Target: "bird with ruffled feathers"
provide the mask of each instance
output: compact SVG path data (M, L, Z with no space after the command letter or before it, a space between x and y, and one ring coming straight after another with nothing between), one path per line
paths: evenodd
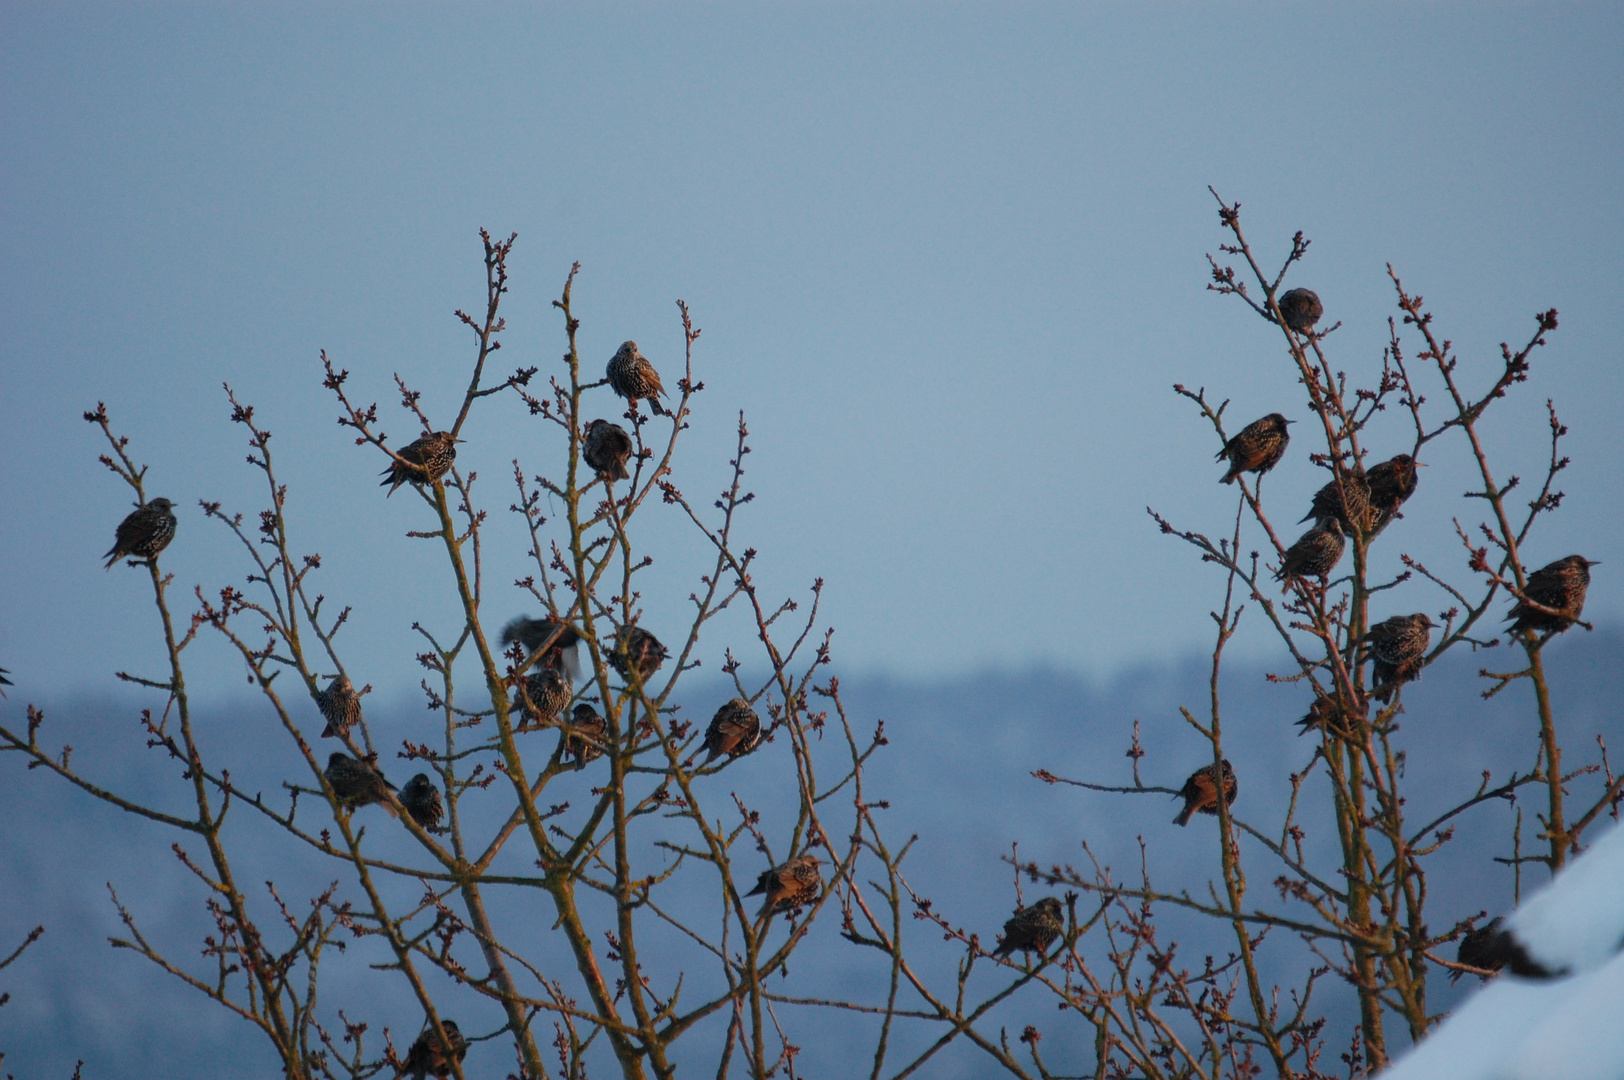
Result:
M1060 900L1055 897L1045 897L1028 906L1018 908L1013 917L1005 922L1001 941L993 953L994 956L1007 956L1016 951L1036 952L1043 956L1064 931L1064 911Z
M1216 816L1218 812L1218 787L1215 781L1215 766L1207 765L1191 774L1178 794L1184 801L1184 807L1172 822L1177 825L1186 826L1196 812ZM1230 763L1224 758L1222 766L1225 805L1232 805L1238 794L1238 780Z
M395 458L381 474L384 478L379 486L389 486L389 497L404 483L411 483L415 486L432 483L439 480L450 470L456 459L456 445L462 442L449 432L441 431L425 434L395 453Z
M1290 440L1288 427L1292 422L1279 413L1272 413L1249 424L1226 443L1216 456L1216 460L1228 459L1230 466L1220 483L1231 484L1241 474L1249 472L1261 475L1272 469L1282 459Z
M606 366L606 377L614 392L627 400L634 409L638 400L647 400L652 411L658 415L667 415L659 400L664 394L660 377L650 361L642 355L634 341L625 341Z
M1506 618L1514 620L1511 633L1561 633L1576 623L1581 617L1590 580L1590 567L1599 564L1575 554L1553 562L1528 575L1522 594L1533 604L1518 599Z
M765 917L776 912L803 906L816 898L822 888L822 879L819 870L820 860L811 854L804 854L761 873L754 888L746 896L765 894L765 900L757 917Z
M148 501L124 518L116 530L114 546L103 555L106 559L105 570L126 556L151 562L170 544L176 532L178 521L172 510L173 504L169 499L160 497Z

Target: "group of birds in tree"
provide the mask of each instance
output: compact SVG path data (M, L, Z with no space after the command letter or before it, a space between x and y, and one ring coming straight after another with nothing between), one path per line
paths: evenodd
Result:
M1347 537L1360 533L1373 540L1399 515L1401 506L1417 491L1419 462L1403 452L1364 471L1356 464L1318 490L1303 521L1315 523L1285 551L1275 578L1288 583L1314 577L1326 582L1344 555ZM1592 562L1573 554L1533 572L1508 616L1513 634L1561 633L1581 618ZM1398 687L1419 677L1436 624L1424 613L1392 616L1372 626L1362 640L1372 661L1373 697L1389 703ZM1290 441L1290 419L1273 412L1249 424L1224 444L1215 457L1229 465L1220 482L1229 484L1246 472L1260 476L1272 470L1283 458ZM1186 803L1174 822L1184 826L1195 812L1217 814L1219 766L1208 765L1191 775L1179 793ZM1286 324L1299 333L1310 334L1323 313L1323 304L1312 290L1297 288L1278 296L1277 304ZM1306 730L1326 727L1336 709L1331 699L1319 698L1299 725ZM1239 787L1228 760L1221 763L1225 804L1233 803Z
M1319 489L1304 520L1315 524L1285 552L1277 579L1329 578L1344 553L1346 538L1358 529L1371 539L1383 532L1417 488L1419 462L1401 453L1363 473L1355 467ZM503 646L521 645L532 659L513 705L525 718L516 730L555 725L573 699L580 634L561 619L520 617L503 628ZM1580 618L1593 563L1575 554L1529 574L1523 596L1510 610L1513 633L1560 633ZM1426 614L1389 617L1367 633L1377 700L1388 701L1397 687L1418 677L1434 625ZM1290 440L1288 418L1274 412L1242 428L1216 455L1229 463L1221 482L1227 485L1246 472L1262 476L1282 461ZM151 562L171 543L178 525L170 499L154 498L121 521L105 566L127 557ZM804 854L763 872L748 895L765 895L759 917L804 906L819 896L823 884L816 856ZM454 464L458 439L448 431L427 433L398 451L383 476L390 495L404 483L423 484L441 480ZM395 817L388 793L395 790L369 754L361 760L336 751L323 774L340 804L350 810L377 803ZM722 704L709 724L702 747L705 765L754 752L764 737L759 716L741 696ZM995 957L1021 952L1044 954L1065 931L1061 900L1047 896L1018 910L1005 924ZM633 341L626 341L607 364L606 375L612 390L633 405L644 399L656 415L665 415L661 377ZM1239 791L1232 764L1225 760L1194 771L1178 794L1185 803L1173 823L1185 826L1195 813L1217 815L1219 799L1231 806ZM634 444L624 427L596 418L583 430L582 458L606 482L625 479ZM452 1058L464 1059L468 1045L454 1021L441 1020L448 1044L430 1027L412 1043L400 1077L450 1076ZM644 628L633 626L611 639L607 660L624 679L647 682L669 657L669 651ZM604 754L608 724L592 706L582 701L573 710L562 754L579 770ZM344 737L361 719L360 698L348 677L340 673L314 695L325 722L322 737ZM445 808L440 791L426 773L418 772L398 794L398 802L424 830L440 831ZM1460 962L1490 970L1516 961L1499 953L1496 921L1467 935L1460 945ZM1293 288L1276 299L1289 327L1308 335L1324 312L1313 291ZM1306 729L1328 721L1330 700L1320 698L1302 723Z

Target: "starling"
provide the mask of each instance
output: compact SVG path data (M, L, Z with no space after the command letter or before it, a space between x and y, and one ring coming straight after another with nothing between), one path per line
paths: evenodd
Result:
M466 1059L468 1046L456 1023L447 1019L441 1019L440 1025L445 1037L444 1042L432 1026L421 1033L412 1045L396 1080L409 1076L414 1080L424 1080L428 1076L446 1078L452 1074L451 1058L453 1054L459 1063Z
M1489 971L1498 971L1505 965L1506 958L1496 946L1496 939L1502 931L1503 919L1496 917L1488 923L1465 934L1459 943L1456 960L1461 964ZM1453 971L1450 976L1451 983L1457 981L1465 972Z
M707 765L722 755L734 758L753 752L760 744L762 733L760 717L743 697L736 697L721 706L711 721L703 744L707 754L705 761Z
M1346 735L1348 731L1345 712L1334 697L1318 696L1313 702L1308 712L1296 725L1301 729L1298 735L1317 730L1328 730L1338 735Z
M451 433L442 431L423 435L396 453L397 460L382 472L384 479L380 486L390 486L389 496L403 483L409 482L418 485L438 481L449 471L456 457L456 444L463 441L455 438Z
M583 769L586 764L602 756L607 742L607 722L590 704L582 703L575 706L570 723L574 730L567 736L564 746L564 755L574 759L576 770Z
M1526 632L1563 632L1581 617L1590 578L1589 567L1598 564L1578 555L1571 555L1535 571L1527 577L1523 592L1527 599L1563 614L1555 615L1534 608L1521 600L1514 604L1507 617L1516 621L1510 631L1515 634Z
M1314 326L1323 314L1323 305L1315 292L1302 288L1294 288L1277 297L1277 305L1288 327L1305 335L1311 333Z
M1419 465L1410 454L1400 454L1371 468L1367 473L1368 499L1371 518L1371 536L1379 534L1398 513L1399 508L1417 490Z
M1242 473L1250 472L1260 475L1269 471L1281 460L1289 442L1288 425L1293 422L1275 412L1248 425L1226 443L1216 456L1217 460L1229 459L1230 467L1220 482L1230 484Z
M440 792L426 773L420 772L412 777L400 792L399 799L412 818L425 830L432 833L444 831L439 827L444 814L444 806Z
M324 774L340 805L352 810L375 803L382 805L393 818L397 813L387 800L387 792L394 789L375 765L375 755L370 755L364 760L357 760L342 752L333 752Z
M601 419L595 419L586 426L582 442L582 455L588 466L596 470L598 476L606 481L629 479L626 464L633 451L633 441L624 429L618 425Z
M1192 773L1178 794L1184 799L1185 805L1172 823L1185 827L1195 812L1217 815L1217 792L1214 766L1208 765ZM1238 793L1238 782L1230 763L1224 758L1222 765L1225 805L1232 805Z
M1468 932L1462 939L1457 951L1457 962L1494 973L1508 967L1513 974L1532 978L1551 978L1566 974L1565 970L1553 970L1534 958L1499 916L1484 926ZM1451 981L1456 981L1464 972L1451 973Z
M541 724L556 723L562 711L568 706L574 695L573 687L565 673L558 668L547 666L527 676L524 681L524 694L519 703L529 718Z
M819 872L820 860L810 854L804 854L760 874L756 885L747 895L765 894L765 900L758 917L767 916L775 912L799 907L815 899L823 883Z
M1393 616L1373 626L1366 636L1374 662L1373 673L1374 696L1380 701L1388 702L1399 685L1419 678L1423 660L1430 643L1430 630L1434 625L1424 613Z
M545 648L545 653L537 658L536 664L542 667L558 668L573 678L578 671L578 647L581 639L579 633L566 622L547 615L537 620L520 615L505 626L501 635L501 642L505 648L517 643L523 645L528 654L534 655Z
M607 364L606 376L613 391L625 398L634 407L638 399L646 399L655 415L667 415L658 398L664 394L660 378L650 361L640 353L635 342L625 341Z
M618 633L614 639L614 647L609 651L608 660L624 678L630 678L630 672L635 669L640 681L646 681L655 674L669 655L669 651L649 632L634 625L624 634L624 641Z
M1334 478L1320 489L1313 498L1310 511L1300 522L1335 520L1345 536L1353 534L1356 528L1355 521L1362 527L1368 519L1370 498L1369 482L1359 471L1350 469L1343 473L1343 488L1340 492Z
M1309 577L1328 578L1342 557L1345 545L1344 537L1339 523L1333 518L1324 520L1300 537L1286 552L1280 570L1275 574L1278 581Z
M1018 908L1013 917L1005 922L1001 942L994 951L993 956L1006 956L1015 951L1036 952L1043 956L1064 931L1064 919L1061 901L1054 897L1046 897L1029 906Z
M173 503L165 498L156 498L138 507L117 526L114 546L103 556L108 560L104 568L109 568L120 559L129 556L151 561L170 544L175 534L178 521L172 511Z
M361 720L362 713L360 699L348 677L341 674L331 680L325 690L317 691L315 698L326 724L320 737L342 737Z

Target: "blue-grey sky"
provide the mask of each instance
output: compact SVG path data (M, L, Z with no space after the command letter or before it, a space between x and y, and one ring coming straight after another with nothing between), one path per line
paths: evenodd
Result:
M554 369L564 343L552 301L574 259L585 356L595 366L633 337L674 382L680 359L679 296L705 331L696 352L703 393L675 482L705 500L721 485L736 410L751 417L754 502L744 534L762 553L758 580L777 593L827 578L826 609L846 666L916 675L1039 663L1090 672L1203 647L1217 580L1144 517L1147 502L1193 528L1221 530L1235 494L1216 483L1213 437L1169 390L1178 381L1233 399L1237 422L1274 410L1307 418L1274 330L1206 290L1205 254L1222 241L1207 184L1241 203L1250 234L1272 261L1301 227L1315 244L1296 278L1325 298L1337 362L1355 376L1378 364L1391 305L1387 260L1429 301L1474 385L1488 379L1500 340L1525 338L1535 310L1557 306L1562 322L1529 381L1486 425L1502 474L1532 475L1544 457L1543 400L1553 396L1572 431L1563 510L1529 548L1535 563L1577 551L1601 560L1589 612L1619 620L1620 397L1624 14L1616 5L1158 6L262 6L7 5L0 12L0 484L0 662L22 686L107 686L112 668L155 665L142 575L99 565L127 503L80 412L103 399L183 521L166 561L184 589L240 581L243 560L195 508L203 497L252 513L264 500L219 389L228 380L275 433L300 546L325 556L322 590L355 608L349 667L382 688L416 685L412 620L450 624L444 569L406 530L424 525L421 505L376 488L377 456L352 445L318 379L323 347L403 438L413 426L394 407L391 372L410 380L435 418L450 420L472 353L452 310L482 302L477 228L518 232L504 361ZM488 557L495 619L521 607L498 592L526 569L509 505L511 458L548 472L559 445L513 401L489 401L462 452L494 514ZM1476 515L1461 445L1434 448L1420 493L1379 543L1379 568L1408 552L1462 577L1450 517ZM642 528L659 561L645 585L651 627L674 626L702 567L677 515L656 506ZM1289 522L1321 481L1304 436L1268 483ZM196 659L223 695L238 668L210 641ZM1383 455L1408 446L1404 418L1387 415L1367 440ZM1438 591L1415 585L1391 602L1406 611L1447 606Z

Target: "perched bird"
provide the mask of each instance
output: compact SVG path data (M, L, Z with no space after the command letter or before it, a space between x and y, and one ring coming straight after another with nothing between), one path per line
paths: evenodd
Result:
M760 717L743 697L735 697L721 706L710 722L703 745L707 755L705 761L707 765L722 755L734 758L750 753L759 746L762 734Z
M1320 695L1313 702L1308 712L1296 725L1301 729L1298 736L1314 730L1328 730L1338 735L1346 735L1348 730L1346 722L1346 715L1337 699Z
M1366 476L1372 536L1379 534L1398 513L1399 508L1415 492L1418 482L1418 468L1422 466L1409 454L1400 454L1371 468Z
M1277 297L1277 305L1288 327L1302 334L1309 334L1323 314L1323 306L1317 294L1311 290L1303 288L1294 288Z
M613 638L614 644L608 655L608 660L622 676L629 679L631 670L635 670L640 681L645 681L658 671L670 652L649 632L640 627L633 626L622 636L618 634Z
M387 792L394 789L375 765L375 755L370 755L364 760L358 760L342 752L334 752L330 756L324 775L341 805L352 810L371 804L381 804L392 818L398 815L387 799Z
M442 831L440 824L444 814L444 806L440 792L426 773L420 772L412 777L400 792L399 799L412 818L426 831L433 833Z
M529 718L541 724L556 723L562 711L568 706L574 695L572 684L562 670L547 666L525 677L523 682L524 694L519 703Z
M1374 661L1373 674L1374 695L1379 701L1388 702L1399 685L1419 678L1423 660L1430 643L1430 632L1434 625L1425 613L1391 617L1371 627L1366 637Z
M1229 459L1230 466L1220 483L1230 484L1242 473L1250 472L1260 475L1269 471L1282 459L1289 442L1288 425L1293 422L1276 412L1250 423L1226 443L1216 456L1217 460Z
M767 916L775 912L800 907L816 898L823 883L819 872L820 860L810 854L804 854L761 873L756 885L747 895L765 894L765 900L758 917Z
M420 1034L411 1047L396 1080L409 1076L414 1080L423 1080L430 1075L440 1078L450 1077L452 1071L451 1060L453 1055L458 1062L465 1060L468 1050L467 1042L455 1021L440 1019L440 1027L444 1033L444 1041L431 1025Z
M994 951L994 956L1006 956L1015 951L1036 952L1043 956L1064 931L1064 916L1061 901L1054 897L1045 897L1028 906L1017 909L1013 917L1005 922L1001 941Z
M534 619L520 615L505 626L500 639L504 648L520 643L528 654L534 655L545 649L545 653L537 658L536 664L542 667L558 668L573 678L578 672L578 647L581 640L580 634L568 623L550 616Z
M1310 511L1299 522L1332 520L1337 522L1345 536L1352 535L1357 527L1363 527L1368 520L1370 499L1370 491L1368 479L1356 467L1344 471L1341 491L1335 478L1321 488L1313 498Z
M1342 557L1346 545L1340 524L1333 518L1322 520L1318 525L1301 536L1286 552L1276 578L1283 581L1307 577L1328 578Z
M117 527L114 545L104 556L107 560L104 570L128 555L151 562L169 545L175 534L178 521L172 511L173 503L165 498L156 498L143 504L125 518Z
M1555 978L1567 974L1567 969L1562 965L1549 966L1535 958L1504 919L1497 917L1484 926L1470 932L1463 937L1457 952L1457 962L1478 968L1496 972L1508 968L1515 975L1529 978L1544 979ZM1464 972L1452 972L1450 981L1456 981Z
M606 481L629 479L626 464L634 449L632 439L626 431L618 425L602 419L594 419L586 427L582 442L582 455L588 466L596 470L598 476Z
M1486 924L1470 931L1461 938L1457 952L1457 962L1473 967L1490 971L1498 971L1505 965L1507 958L1498 947L1497 939L1502 932L1503 918L1497 917ZM1450 974L1450 982L1456 982L1465 972L1455 971Z
M646 399L655 415L667 415L658 399L665 394L660 378L650 361L639 352L636 342L625 341L607 364L606 375L612 390L629 401L634 406L639 399Z
M418 485L437 481L449 471L456 458L456 444L462 442L448 432L441 431L423 435L397 452L395 460L382 473L384 479L380 486L390 486L389 496L402 484L408 482Z
M1542 606L1563 613L1558 616L1538 610L1521 600L1514 604L1506 618L1516 620L1510 631L1515 634L1565 631L1581 617L1590 578L1589 566L1599 565L1577 554L1554 562L1528 575L1523 592L1526 598Z
M1195 812L1216 816L1218 799L1215 766L1208 765L1192 773L1179 793L1185 804L1172 823L1185 827ZM1232 805L1238 793L1238 781L1230 764L1225 758L1222 762L1222 770L1225 805Z
M580 703L574 708L570 725L574 729L565 740L564 755L573 759L577 771L584 768L586 764L602 756L607 742L607 722L590 704Z
M326 688L316 693L315 698L326 724L320 737L342 737L361 720L362 714L360 699L348 677L341 674L332 679Z

